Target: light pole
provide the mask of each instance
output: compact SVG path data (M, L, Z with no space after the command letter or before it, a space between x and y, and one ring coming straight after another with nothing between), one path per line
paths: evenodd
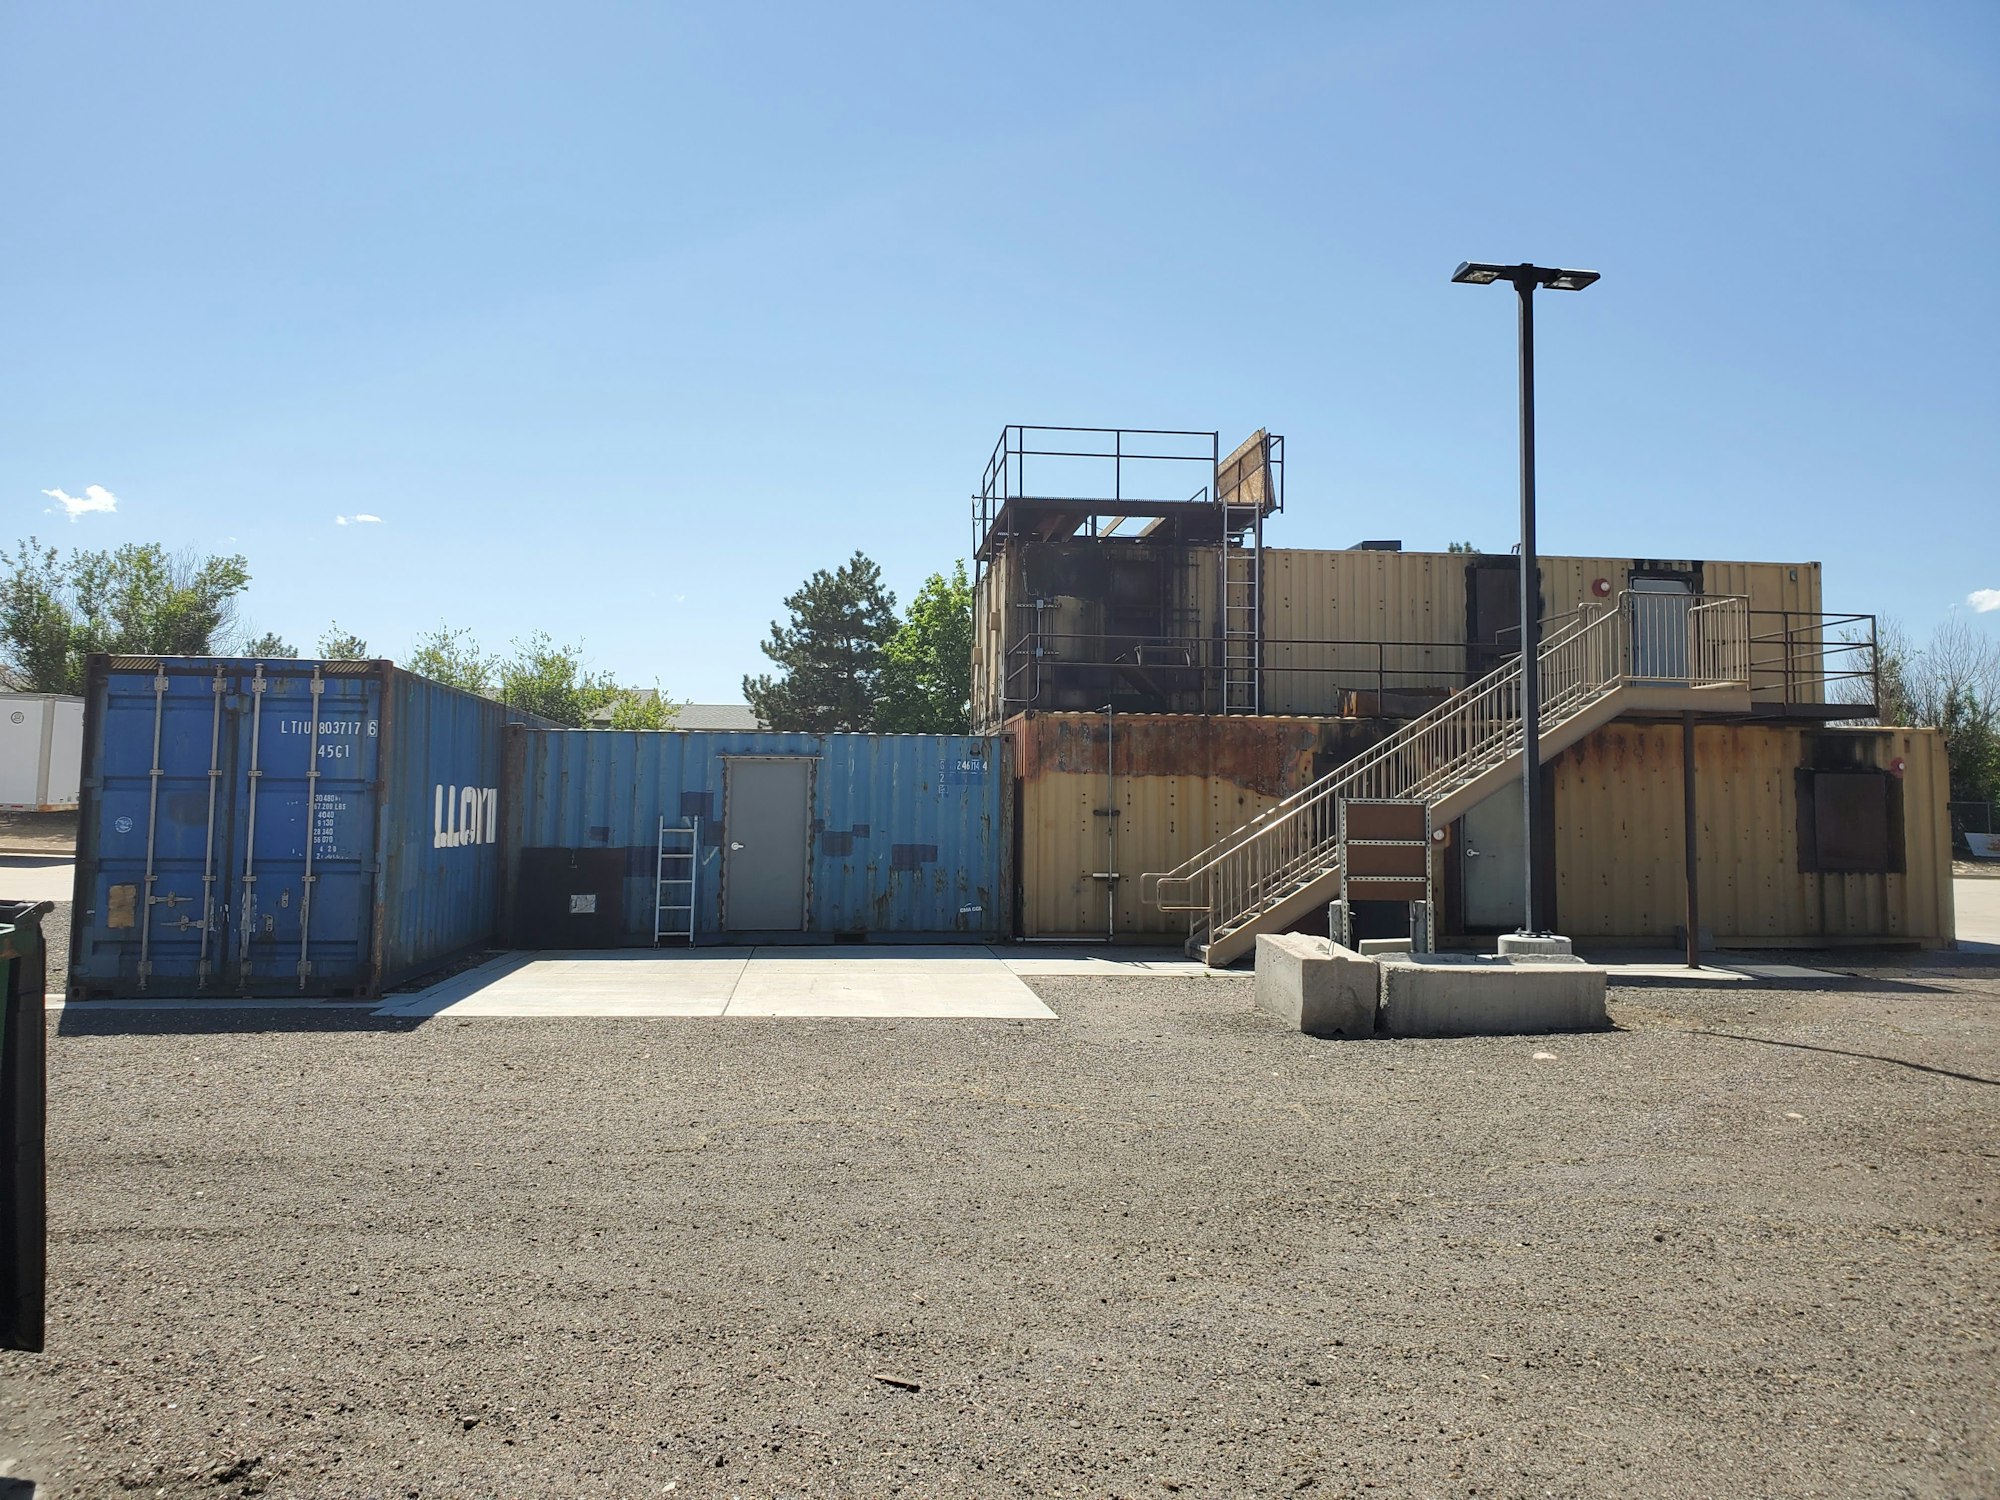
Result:
M1461 262L1451 279L1456 284L1484 285L1503 280L1513 284L1519 299L1520 497L1521 509L1520 578L1525 876L1526 882L1523 934L1540 935L1536 902L1547 855L1542 827L1539 746L1540 717L1539 686L1539 573L1536 547L1533 294L1537 287L1578 292L1601 278L1597 272L1537 266L1531 264L1507 265Z

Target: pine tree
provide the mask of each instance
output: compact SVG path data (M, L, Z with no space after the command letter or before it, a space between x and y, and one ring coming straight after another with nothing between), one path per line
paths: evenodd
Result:
M882 588L879 566L858 551L834 573L819 570L783 602L792 615L788 626L774 621L762 651L782 670L775 678L769 674L743 678L744 697L762 721L775 730L817 733L870 730L875 726L885 647L897 629L893 596Z

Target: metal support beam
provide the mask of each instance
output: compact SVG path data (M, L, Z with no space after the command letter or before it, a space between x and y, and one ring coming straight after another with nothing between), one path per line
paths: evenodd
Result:
M1683 792L1684 822L1686 934L1685 952L1687 966L1693 970L1701 967L1699 912L1695 736L1696 716L1691 710L1682 715Z
M1536 909L1547 857L1542 815L1542 794L1539 752L1540 712L1539 654L1540 644L1540 594L1536 536L1533 282L1522 278L1515 283L1519 301L1520 483L1521 530L1520 591L1522 656L1522 770L1523 774L1526 870L1523 933L1533 935L1544 930Z

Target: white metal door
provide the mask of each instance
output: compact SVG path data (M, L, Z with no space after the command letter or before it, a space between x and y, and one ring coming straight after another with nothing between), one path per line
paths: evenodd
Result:
M1488 797L1465 814L1462 825L1464 922L1468 930L1512 930L1519 927L1525 916L1525 846L1522 790L1517 782Z
M802 931L805 926L806 875L809 838L810 759L801 757L765 759L733 758L726 760L725 861L724 866L725 928L734 931Z
M1635 577L1629 580L1629 616L1632 677L1642 680L1685 681L1688 676L1688 623L1693 600L1691 585L1684 579Z

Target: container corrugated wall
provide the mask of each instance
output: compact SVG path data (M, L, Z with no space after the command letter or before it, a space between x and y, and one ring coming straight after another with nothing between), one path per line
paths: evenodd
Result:
M135 994L371 994L496 938L499 914L498 776L504 708L376 662L100 657L92 660L87 700L70 983L72 997Z
M801 932L822 936L993 938L1005 932L1010 885L1010 793L1002 740L996 737L735 732L522 730L510 741L507 843L513 868L511 937L524 945L565 947L652 941L658 825L663 815L677 827L701 819L695 930L698 941L714 941L730 932L727 881L731 843L730 764L757 759L808 761L810 810L803 831L807 889ZM574 916L603 919L606 896L617 903L616 921L567 923L573 896L589 907Z
M1468 555L1431 553L1267 548L1263 562L1265 657L1263 704L1269 713L1316 715L1342 712L1342 692L1374 668L1375 658L1365 647L1349 647L1330 657L1328 649L1284 643L1319 641L1435 643L1433 650L1407 646L1385 652L1385 687L1405 690L1454 689L1462 684L1466 668ZM1545 614L1560 617L1597 598L1593 585L1602 578L1616 596L1639 568L1695 573L1703 593L1746 596L1763 632L1775 628L1775 612L1816 615L1821 609L1819 564L1712 562L1549 556L1540 559ZM1286 668L1317 664L1338 665L1340 676ZM1774 686L1777 679L1768 672L1758 674L1757 686Z
M1140 875L1168 870L1374 743L1387 727L1373 721L1240 716L1037 714L1009 720L1020 799L1021 933L1026 937L1163 938L1185 935L1187 914L1165 912L1141 899ZM1117 809L1115 844L1104 810Z
M1941 944L1953 936L1948 827L1943 806L1948 774L1941 737L1932 729L1816 730L1776 726L1704 724L1695 731L1701 920L1718 943L1802 944L1888 940ZM1679 724L1618 723L1603 728L1563 753L1554 766L1558 924L1576 939L1671 940L1684 917L1681 731ZM1798 771L1811 762L1810 738L1829 735L1848 741L1859 764L1883 770L1902 759L1902 874L1825 874L1800 869Z
M497 703L396 669L387 674L385 728L388 773L384 783L379 837L383 858L374 925L374 963L379 985L394 985L447 957L494 942L499 928L501 880L500 807L504 726L521 715Z
M1263 557L1264 682L1262 700L1268 712L1310 715L1341 713L1343 693L1381 667L1384 688L1449 693L1464 685L1466 668L1466 556L1446 554L1270 549ZM1332 648L1301 643L1332 641L1398 643L1375 652L1363 645ZM1305 668L1337 667L1338 675Z

